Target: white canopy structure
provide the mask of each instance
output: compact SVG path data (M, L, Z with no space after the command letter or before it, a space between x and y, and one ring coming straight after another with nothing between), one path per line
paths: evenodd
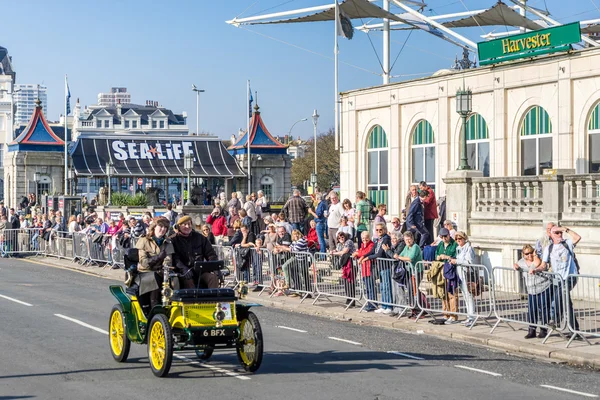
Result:
M499 1L493 7L463 19L443 23L444 26L451 28L473 27L482 26L505 26L520 27L532 30L542 29L543 27L533 21L518 13L513 9L509 7L503 2Z
M383 23L368 25L364 24L357 29L366 32L372 29L383 29L383 50L382 75L384 84L389 83L390 73L390 25L394 25L398 29L419 29L463 48L468 57L468 51L476 52L477 44L452 29L479 26L503 26L518 27L522 31L542 29L546 26L562 25L549 17L547 12L527 6L527 0L508 0L515 5L509 6L500 0L490 8L480 10L429 17L411 7L416 7L422 11L427 5L419 1L407 0L382 0L382 7L372 4L377 0L345 0L340 3L336 0L334 4L306 8L243 18L235 18L226 22L237 27L242 25L273 24L330 21L335 21L334 40L334 80L335 102L335 127L336 149L339 144L339 101L338 78L338 33L350 38L354 29L351 24L352 19L364 18L383 19ZM588 27L582 27L581 32L587 34L600 32L600 25L596 25L599 21L593 20ZM582 35L582 40L593 46L600 46L598 42L587 36ZM391 2L404 11L399 14L394 14L389 11ZM542 22L527 18L527 11L539 18ZM469 59L460 65L472 65ZM496 34L490 33L484 38L492 38ZM457 17L461 19L448 20Z

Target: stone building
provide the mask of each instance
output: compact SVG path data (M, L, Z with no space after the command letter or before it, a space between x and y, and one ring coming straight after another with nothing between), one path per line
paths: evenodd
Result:
M287 152L287 147L275 139L268 131L261 117L258 105L255 105L250 124L250 155L251 163L250 167L251 183L250 191L248 188L247 177L234 180L234 190L241 191L245 194L262 190L269 201L285 201L291 195L291 159ZM248 171L248 135L244 132L228 149L230 153L236 157L243 171Z
M21 198L29 193L35 193L39 195L46 193L64 193L64 142L51 128L45 118L42 109L41 102L38 100L33 114L29 123L13 141L9 143L4 162L4 182L5 204L14 207L19 203Z
M594 47L513 61L461 71L441 71L430 77L351 91L342 94L341 105L342 111L340 147L341 197L353 199L357 190L367 191L372 199L386 204L389 215L400 215L409 186L424 180L434 187L438 198L446 194L448 216L470 235L471 242L479 248L482 264L510 266L517 258L524 243L533 244L542 233L543 222L558 222L578 232L583 238L577 249L583 272L597 274L599 270L595 263L600 246L597 234L600 223L597 212L600 200L600 48ZM466 128L469 163L476 171L459 174L461 119L456 110L456 91L464 87L472 89L472 113L468 116Z

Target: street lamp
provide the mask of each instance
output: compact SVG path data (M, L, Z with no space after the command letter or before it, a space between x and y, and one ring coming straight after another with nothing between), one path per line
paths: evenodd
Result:
M458 90L456 94L456 112L461 115L462 121L460 142L461 148L461 156L458 170L472 170L468 163L467 152L466 127L466 120L472 109L472 93L470 89L465 89L463 82L463 88Z
M112 169L113 169L113 165L112 161L108 161L106 164L106 170L108 181L108 199L106 205L107 206L111 206L111 176L113 172Z
M74 193L74 171L71 169L70 168L67 172L68 182L70 182L69 195L73 195ZM65 191L66 192L66 188ZM66 193L64 194L66 195Z
M317 126L319 115L316 109L315 109L312 116L314 129L314 171L312 177L311 175L311 180L313 184L313 190L314 190L317 180Z
M39 172L34 172L35 191L36 199L36 204L41 204L39 200L39 192L38 187L39 189L39 183L41 179L41 173Z
M197 95L197 112L196 131L196 135L198 135L200 134L199 127L199 103L200 93L204 92L206 91L202 89L198 89L195 84L192 84L192 89Z
M194 204L192 202L191 199L191 187L190 174L193 169L194 165L194 155L191 151L184 156L184 168L187 172L188 187L187 200L185 204L186 206L190 206Z
M294 123L291 127L288 132L288 144L291 139L291 133L294 127L297 123L307 121L307 118L302 118Z

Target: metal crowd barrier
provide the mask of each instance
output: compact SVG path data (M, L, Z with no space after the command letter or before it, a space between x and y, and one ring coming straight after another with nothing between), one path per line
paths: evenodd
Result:
M37 254L39 251L35 249L31 241L33 236L37 230L35 229L4 229L0 231L0 257L12 257L24 254Z
M586 336L600 337L600 276L584 275L569 275L567 279L567 288L566 293L568 304L568 315L567 322L569 330L573 333L565 347L569 347L573 340L580 337L590 345L592 345Z
M563 289L564 283L560 275L550 272L537 272L531 275L528 269L516 270L512 268L500 267L495 267L491 270L493 275L492 294L495 314L497 321L489 333L493 333L500 323L506 323L511 329L516 330L511 324L519 324L528 326L532 328L540 328L546 331L543 343L545 343L552 332L556 331L562 336L561 331L567 329L566 312L564 306L566 302L566 293Z
M347 257L338 256L325 253L315 253L313 256L314 262L314 266L313 270L314 274L316 296L312 304L314 305L320 300L324 299L332 302L331 298L346 299L346 309L352 306L358 305L361 298L360 280L358 275L355 261L349 258L343 266L342 264Z
M252 248L251 259L251 274L253 283L255 284L255 291L259 291L259 296L264 292L273 286L273 262L271 252L264 248Z
M375 307L375 305L379 305L383 310L389 310L389 314L392 314L394 307L399 305L394 303L394 295L392 282L397 260L389 259L375 259L377 260L366 261L363 265L356 263L356 269L360 272L362 292L365 302L361 308L360 311Z
M456 280L451 283L444 277L443 264L432 262L426 262L420 261L415 266L415 273L418 283L417 288L423 295L417 295L417 305L420 310L417 320L427 313L434 318L436 314L443 314L448 320L451 316L457 321L459 316L466 317L468 321L472 321L468 325L471 330L480 319L489 325L488 318L493 314L493 304L490 291L486 289L491 281L488 270L484 265L475 264L463 265L457 265L455 269Z
M446 282L441 285L435 283L439 276L432 273L432 262L420 262L414 265L389 259L372 260L371 267L365 269L352 259L349 266L341 266L341 257L323 253L274 253L264 249L248 248L248 255L242 254L242 249L216 245L215 250L219 259L223 260L232 273L225 278L227 286L237 287L241 281L254 282L261 293L271 289L270 296L293 293L301 297L301 302L315 294L313 305L322 300L345 299L347 303L362 303L361 311L376 305L389 309L400 318L408 312L418 313L416 322L426 313L430 315L464 316L475 321L482 320L491 326L487 320L493 315L497 320L491 330L491 334L503 322L514 330L513 324L545 329L546 333L543 344L554 331L568 339L567 348L578 337L590 344L588 337L600 337L600 276L584 275L570 275L566 282L557 273L541 272L532 275L526 270L517 271L512 268L494 267L491 273L484 265L456 265L457 285L452 296L448 295ZM116 238L105 235L101 237L83 233L53 232L46 241L40 228L0 230L0 256L7 257L22 254L42 254L63 258L70 258L84 264L122 267L125 250ZM131 238L130 246L135 247L136 238ZM562 331L571 331L568 338Z
M230 269L230 275L225 277L225 287L231 287L236 288L239 284L237 277L237 266L233 249L231 246L214 245L213 247L216 253L219 260L223 260L226 268Z
M314 265L314 259L312 254L307 252L283 252L273 254L274 266L273 286L274 287L270 297L288 292L301 297L301 303L307 298L311 298L315 291L315 279L316 275Z

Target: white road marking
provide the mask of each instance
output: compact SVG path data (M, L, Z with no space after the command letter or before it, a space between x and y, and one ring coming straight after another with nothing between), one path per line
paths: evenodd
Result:
M84 327L86 327L93 330L103 334L108 335L108 331L96 327L88 324L79 320L60 314L53 314L58 317L75 323Z
M352 341L340 338L334 337L327 337L330 339L347 343L360 346L362 343Z
M494 376L502 376L502 374L497 373L479 369L469 367L460 365L455 365L455 367L472 371L477 372L478 372Z
M393 351L387 351L387 353L401 356L412 359L419 360L424 360L424 358L419 357L404 353Z
M235 372L230 371L214 366L201 362L193 360L178 354L174 354L174 356L181 360L188 362L190 364L198 365L202 367L210 369L241 380L250 380L251 378L247 376L240 375Z
M547 385L539 385L542 387L556 390L570 393L592 398L596 398L600 397L598 395L582 392L572 390L553 386Z
M27 306L32 306L34 305L15 299L7 296L1 295L0 296L0 297L17 303Z
M307 331L294 328L292 328L284 326L275 326L278 328L289 330L302 333L307 333Z

